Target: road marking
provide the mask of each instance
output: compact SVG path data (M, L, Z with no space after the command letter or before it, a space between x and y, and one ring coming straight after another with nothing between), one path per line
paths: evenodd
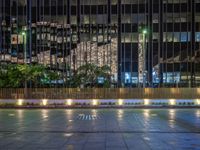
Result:
M96 120L101 118L100 117L95 115L85 114L79 114L77 117L78 120L90 120L88 121L92 120Z

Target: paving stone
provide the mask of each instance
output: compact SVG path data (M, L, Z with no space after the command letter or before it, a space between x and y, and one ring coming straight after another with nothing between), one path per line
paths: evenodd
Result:
M196 150L200 150L200 126L199 109L96 109L94 112L94 109L54 109L50 110L46 109L28 110L2 109L0 112L0 150L14 150L18 149L23 150L30 150L34 149L41 150L50 149L69 150L113 150L132 150L130 149L138 150L175 150L189 149ZM84 117L80 117L80 114L85 114Z

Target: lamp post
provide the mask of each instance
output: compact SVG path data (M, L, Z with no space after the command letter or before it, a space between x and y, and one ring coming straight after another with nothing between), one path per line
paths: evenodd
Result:
M24 54L24 62L26 65L27 61L27 57L26 44L26 32L24 30L22 33L23 38L23 42Z
M25 31L21 31L23 32L21 33L23 38L23 42L24 56L24 64L28 63L27 62L27 57L26 44L26 32ZM27 81L25 78L24 87L24 95L26 99L27 97Z
M146 34L148 33L147 29L143 29L142 33L143 37L143 70L142 75L143 73L143 88L147 87L146 86Z

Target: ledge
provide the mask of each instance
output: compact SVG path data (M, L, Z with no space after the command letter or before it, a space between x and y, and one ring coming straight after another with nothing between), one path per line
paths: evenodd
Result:
M0 108L163 108L167 107L168 108L172 108L177 107L175 108L184 107L182 108L189 107L194 107L192 108L200 107L200 100L198 99L72 99L53 99L55 100L49 99L1 99L0 102Z

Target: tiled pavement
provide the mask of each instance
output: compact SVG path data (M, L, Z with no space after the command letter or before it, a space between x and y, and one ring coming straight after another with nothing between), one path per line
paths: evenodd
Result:
M26 110L2 109L0 112L0 150L9 150L13 149L28 150L52 149L65 150L123 150L129 149L134 150L200 150L200 109L67 109L53 109L49 110L45 109Z

